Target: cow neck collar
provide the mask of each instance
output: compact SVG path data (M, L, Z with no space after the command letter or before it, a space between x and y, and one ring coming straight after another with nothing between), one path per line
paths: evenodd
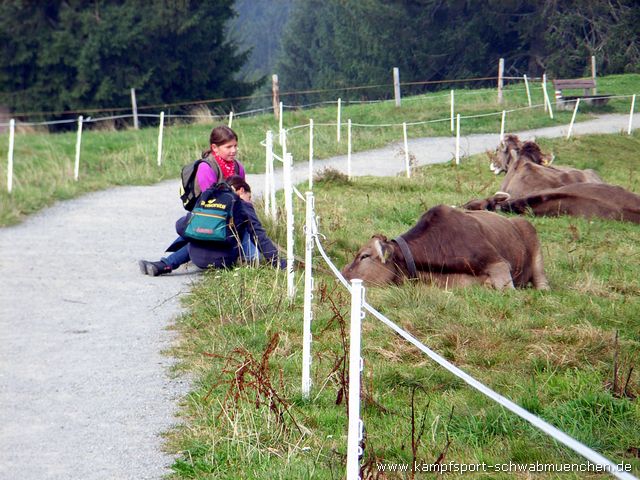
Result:
M402 236L397 236L394 240L399 247L404 257L410 279L417 279L417 273L415 264L414 259L407 244L405 240Z

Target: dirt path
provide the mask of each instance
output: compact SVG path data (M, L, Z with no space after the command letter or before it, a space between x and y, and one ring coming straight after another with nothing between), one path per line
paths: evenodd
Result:
M139 258L156 258L174 237L173 223L183 212L177 200L177 180L146 187L122 187L86 195L78 199L62 202L27 219L19 226L0 229L0 411L0 479L42 480L47 479L157 479L168 472L173 458L161 452L161 434L178 421L174 416L178 399L187 391L188 381L168 375L172 360L160 353L171 346L173 336L167 329L180 311L179 298L199 276L194 270L157 278L141 276L136 263ZM400 144L352 156L352 175L395 175L404 168ZM420 165L451 160L455 146L452 137L409 140L409 148ZM619 132L626 129L628 116L612 115L574 126L574 134ZM461 143L463 155L478 153L498 145L498 134L466 136ZM554 127L520 134L522 138L566 135L566 127ZM316 172L329 166L346 172L346 156L315 163ZM248 175L248 180L257 194L261 193L264 181L263 175ZM294 181L306 181L308 165L298 165L294 170Z

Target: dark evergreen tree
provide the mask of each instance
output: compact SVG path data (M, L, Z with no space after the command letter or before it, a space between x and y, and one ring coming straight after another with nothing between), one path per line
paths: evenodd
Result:
M102 108L127 108L130 103L130 89L135 88L139 105L159 105L210 99L249 96L258 85L254 82L242 82L234 78L247 58L248 52L240 52L238 46L228 39L226 27L233 14L233 0L217 0L213 2L152 0L129 0L109 1L91 0L32 2L14 0L0 3L0 91L9 92L0 99L14 111L63 111Z

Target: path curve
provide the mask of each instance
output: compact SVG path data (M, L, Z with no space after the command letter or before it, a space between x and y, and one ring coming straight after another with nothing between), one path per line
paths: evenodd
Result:
M169 328L180 309L179 298L199 276L194 267L166 277L154 278L140 275L136 263L139 258L156 258L174 235L173 223L183 212L177 200L177 179L150 186L113 188L55 204L15 226L0 230L0 479L42 480L49 479L159 479L169 471L173 458L162 452L161 434L179 421L175 416L178 399L188 391L188 381L168 374L173 360L162 354L175 340ZM399 142L378 150L352 154L352 175L388 176L403 171L403 156ZM454 151L454 138L410 139L409 148L420 165L450 161ZM573 134L626 132L628 115L609 115L574 125ZM461 146L463 156L479 153L498 145L498 134L463 136ZM518 133L522 138L566 136L566 125ZM314 163L315 172L330 166L346 173L346 155ZM308 165L296 165L293 174L294 182L307 181ZM255 193L262 194L264 175L247 175Z

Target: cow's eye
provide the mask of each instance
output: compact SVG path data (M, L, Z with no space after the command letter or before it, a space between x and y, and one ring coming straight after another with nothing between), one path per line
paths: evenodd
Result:
M360 258L361 261L365 259L370 257L371 255L366 253L364 254L362 254Z

